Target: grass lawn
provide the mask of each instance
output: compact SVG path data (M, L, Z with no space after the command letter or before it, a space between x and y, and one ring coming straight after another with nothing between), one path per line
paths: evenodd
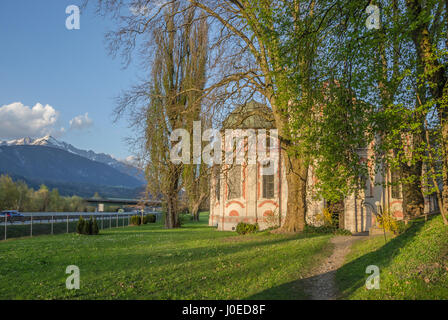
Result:
M207 226L208 216L203 214L199 223L187 223L180 229L166 230L159 224L103 230L99 236L82 236L75 234L45 235L31 238L22 238L0 241L0 299L279 299L306 299L300 279L306 277L307 272L331 252L330 235L275 235L265 232L247 236L239 236L233 232L219 232ZM82 287L78 290L69 290L64 287L67 276L64 271L68 265L77 265L80 269Z
M441 217L437 216L425 222L421 221L416 222L403 234L385 242L384 238L380 236L355 243L347 257L346 263L336 274L337 283L345 299L448 299L448 227L443 225ZM368 265L377 265L380 269L380 289L367 290L364 283L369 275L365 273Z

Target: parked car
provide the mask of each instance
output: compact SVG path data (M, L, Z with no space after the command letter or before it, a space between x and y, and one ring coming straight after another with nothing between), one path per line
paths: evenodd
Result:
M11 213L8 211L2 211L1 213L0 211L0 216L2 217L6 217L5 216L9 218L11 217Z
M0 213L0 216L4 217L5 215L9 218L19 218L24 217L24 215L20 213L16 210L5 210Z

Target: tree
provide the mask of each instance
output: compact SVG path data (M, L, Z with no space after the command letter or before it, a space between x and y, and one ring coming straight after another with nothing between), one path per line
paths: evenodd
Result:
M193 217L193 221L199 221L199 210L201 206L209 194L210 186L210 170L206 164L202 163L197 165L191 164L184 166L183 179L183 184L185 188L187 194L188 208L190 213Z
M0 175L0 209L7 209L5 210L17 209L20 196L20 193L16 185L11 178L7 175Z
M284 163L288 189L287 215L281 231L290 232L302 231L305 225L307 184L310 159L305 142L307 135L306 129L313 118L316 88L322 84L313 77L313 64L317 56L317 50L320 38L329 24L328 14L334 9L325 2L321 5L316 6L316 1L224 1L217 3L210 1L198 1L190 0L191 4L201 9L226 32L223 36L227 43L241 49L230 54L241 62L227 73L225 77L216 82L214 86L223 86L233 83L239 93L249 92L249 96L254 94L251 90L255 91L266 99L272 108L275 124L278 129L282 156Z
M48 188L44 185L41 185L39 190L35 192L35 197L38 208L38 212L39 211L43 212L48 211L49 207L50 196Z
M442 206L441 211L444 223L448 225L448 123L448 79L446 67L446 51L448 42L442 38L447 30L446 20L448 17L448 10L446 2L442 1L433 1L425 2L418 0L406 0L408 20L413 22L408 30L415 46L418 68L423 71L423 81L429 90L432 99L428 103L421 105L427 108L434 107L437 112L440 136L442 159L442 179L443 183L442 200Z
M209 65L219 66L203 90L202 97L213 101L215 106L221 106L235 102L249 101L254 95L264 98L271 106L280 140L282 156L285 165L288 188L288 202L286 220L281 230L288 232L302 231L305 225L307 180L310 159L306 142L307 129L313 118L316 95L322 88L322 83L313 76L315 60L318 56L318 46L331 23L331 18L337 8L330 2L324 1L318 4L314 1L259 1L255 0L245 1L226 0L217 2L189 0L181 1L167 1L155 7L152 1L130 1L126 4L141 10L135 10L134 16L123 17L120 9L124 6L123 2L114 0L104 0L100 2L100 11L112 13L120 18L124 25L108 37L114 50L120 45L124 45L122 52L126 59L130 58L131 49L135 46L135 36L129 36L133 33L142 34L155 27L166 9L176 5L178 9L171 11L173 15L180 16L191 8L200 9L214 31L209 47L214 49L212 55L218 63ZM183 88L176 93L181 97L192 88ZM290 125L293 117L294 126Z
M140 141L143 151L142 160L148 182L148 192L156 197L160 195L163 199L166 211L165 228L175 228L180 226L178 207L178 196L184 182L183 178L184 166L181 162L171 161L171 153L174 142L170 140L174 130L182 128L191 132L194 120L199 120L204 107L202 91L206 82L206 71L208 43L208 24L205 16L200 14L196 8L182 6L180 1L168 1L156 9L157 13L153 20L147 13L142 1L130 1L129 3L134 12L120 29L110 34L109 38L113 51L122 51L125 56L125 60L130 58L137 37L143 35L147 37L142 47L143 61L149 66L150 78L146 78L144 82L125 93L119 100L116 112L118 116L127 110L131 115L131 123L144 128ZM118 12L123 4L115 1L100 1L100 5L105 4L105 12ZM188 187L190 191L197 173L203 173L192 166L185 171L184 179L189 179ZM188 172L194 173L191 177Z
M49 195L49 198L48 203L49 201L48 207L49 211L51 211L56 212L63 211L63 199L60 198L59 192L57 189L53 189Z

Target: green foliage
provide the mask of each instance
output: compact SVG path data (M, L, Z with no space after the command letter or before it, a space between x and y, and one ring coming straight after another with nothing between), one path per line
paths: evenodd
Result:
M82 234L89 235L91 234L92 230L92 224L91 220L86 220L83 226L82 233Z
M310 225L306 225L304 233L309 234L324 234L345 235L352 235L352 234L349 230L336 228L338 227L337 226L331 225L318 226L318 227Z
M140 215L134 215L132 216L131 216L130 220L130 224L136 226L142 225L141 224L142 220Z
M150 214L143 216L143 220L141 216L142 215L137 215L131 216L130 221L131 225L135 225L138 226L143 224L154 223L156 222L156 218L155 215L151 214Z
M320 215L318 215L316 219L317 219L318 222L322 222L324 226L335 227L338 225L338 215L333 212L330 207L325 207Z
M79 234L83 234L84 230L84 226L86 222L81 215L80 217L77 224L76 228L76 232Z
M99 234L99 229L96 218L94 218L91 216L89 220L86 220L81 217L83 216L81 216L76 227L76 231L78 234L91 235L95 235Z
M448 267L447 252L448 234L440 216L436 216L426 222L421 220L413 222L405 232L385 242L382 236L373 237L354 243L344 265L336 272L336 280L343 299L368 300L436 300L448 298L448 280L447 273ZM365 284L366 279L369 275L365 272L368 265L377 265L380 270L380 290L367 290Z
M92 234L95 235L99 234L99 228L96 218L93 219L92 230Z
M412 224L413 223L408 223L408 225L406 225L404 221L400 220L396 222L397 226L395 235L396 234L401 234L405 232Z
M379 226L387 231L391 232L395 234L398 234L400 230L404 230L402 226L401 228L398 222L395 218L389 211L385 211L383 214L378 216L377 219Z
M241 222L237 224L236 231L239 234L243 235L251 233L255 233L255 232L259 231L259 227L258 223L254 224L244 223L245 222Z
M57 189L49 190L45 185L41 185L39 190L34 190L28 187L26 183L22 181L18 181L14 182L8 175L0 175L0 210L10 210L12 209L24 212L79 212L88 211L88 206L83 200L83 199L77 196L67 197L61 197Z
M151 223L155 223L156 221L156 215L154 214L147 214L144 218L144 224Z
M184 214L179 214L179 222L180 226L184 225L184 224L189 222L193 220L193 218L191 214L187 214L183 213Z

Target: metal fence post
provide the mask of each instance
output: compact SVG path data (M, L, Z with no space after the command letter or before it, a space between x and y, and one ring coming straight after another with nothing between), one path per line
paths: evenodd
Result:
M116 227L118 227L118 212L117 214L116 223Z
M7 213L5 213L5 217L4 222L5 233L4 240L7 240Z
M130 215L128 213L128 227L130 224Z
M30 235L32 238L33 234L33 213L31 213L31 221L30 226L31 224L30 231Z
M69 233L69 217L67 214L67 233Z
M103 229L103 225L104 217L102 214L101 219L101 229Z
M53 236L53 224L54 218L52 214L51 219L51 233Z
M110 217L109 221L110 223L109 224L109 228L113 228L111 226L111 215L109 215L109 219Z

